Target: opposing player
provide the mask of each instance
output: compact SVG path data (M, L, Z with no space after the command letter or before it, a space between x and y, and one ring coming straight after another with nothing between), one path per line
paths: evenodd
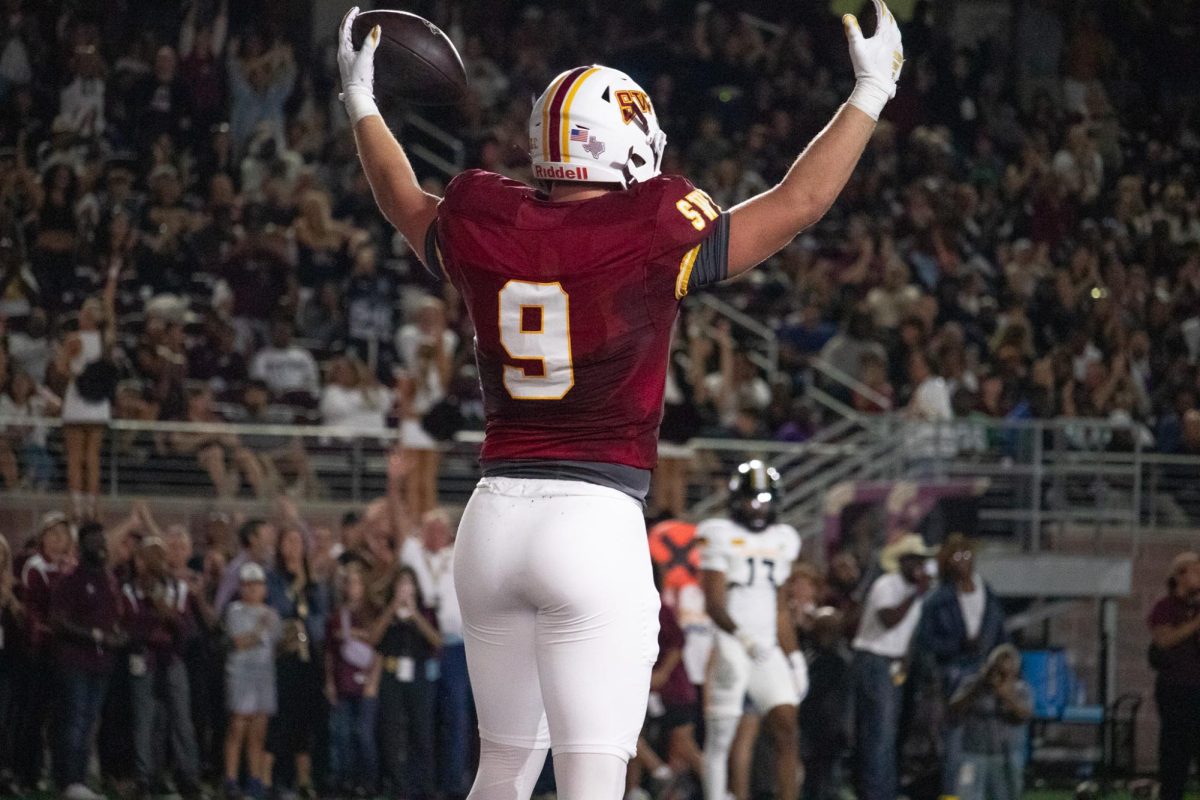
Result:
M465 510L458 536L454 571L483 745L472 800L528 798L551 744L558 790L563 800L617 800L643 719L656 647L658 597L654 591L641 506L655 462L670 334L680 300L690 292L743 273L776 252L826 212L850 176L896 83L903 62L899 31L893 16L876 0L877 31L866 39L853 17L844 17L857 84L849 99L775 187L725 213L685 178L659 175L666 140L650 98L626 74L600 66L579 67L560 74L535 104L530 122L532 168L541 190L484 171L468 171L451 181L441 199L422 191L402 149L379 115L372 91L378 28L354 51L350 32L357 8L344 18L339 51L343 98L354 128L359 155L381 211L419 251L427 268L451 281L462 294L476 332L476 352L486 415L481 481Z
M717 628L716 644L710 664L705 710L706 734L703 781L705 798L726 798L729 754L747 698L762 717L776 751L776 797L789 800L797 795L798 745L797 708L808 687L807 666L798 648L787 608L778 597L800 552L801 540L794 527L776 521L776 506L779 495L777 472L756 459L740 465L731 478L729 519L709 519L698 525L696 537L702 542L701 579L706 597L706 609Z

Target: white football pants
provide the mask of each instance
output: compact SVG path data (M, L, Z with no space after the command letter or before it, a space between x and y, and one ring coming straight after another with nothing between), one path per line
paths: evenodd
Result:
M552 747L557 763L561 754L595 754L626 761L633 755L645 715L651 670L657 655L659 597L654 587L644 522L639 504L619 491L583 482L484 477L466 507L455 547L454 577L463 617L466 652L482 740L530 752Z

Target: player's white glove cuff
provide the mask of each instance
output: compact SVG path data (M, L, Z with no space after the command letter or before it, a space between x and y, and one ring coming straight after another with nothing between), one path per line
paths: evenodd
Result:
M365 38L360 48L355 50L352 40L352 27L360 11L356 5L344 16L341 26L337 59L343 90L340 96L346 107L352 125L368 116L380 114L373 97L374 57L381 35L380 26L375 26Z
M903 47L900 32L895 18L882 0L873 0L876 14L876 30L869 39L864 36L857 18L850 14L843 15L843 24L849 48L849 53L857 83L847 102L856 107L877 121L885 104L895 95L897 82L903 65Z
M893 84L890 90L881 86L876 82L868 79L858 81L847 101L847 103L861 110L877 122L884 107L896 90Z
M803 655L800 651L794 651L788 654L788 658L792 669L793 677L799 700L803 700L807 694L809 689L809 680L807 663Z
M370 91L353 86L339 96L345 106L352 125L364 118L370 116L381 116L379 109Z

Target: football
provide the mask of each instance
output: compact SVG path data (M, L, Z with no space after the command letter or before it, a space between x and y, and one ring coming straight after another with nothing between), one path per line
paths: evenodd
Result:
M376 99L382 104L402 102L413 105L453 105L462 99L468 89L464 66L456 49L447 36L434 24L415 14L391 9L361 12L354 20L351 31L352 43L357 50L375 25L381 28L381 38L375 57L374 87Z

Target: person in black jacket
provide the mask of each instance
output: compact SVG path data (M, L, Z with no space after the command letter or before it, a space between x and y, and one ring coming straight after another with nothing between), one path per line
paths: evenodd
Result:
M833 800L841 795L843 760L849 748L851 724L850 705L851 701L850 654L842 634L844 624L841 613L828 605L814 610L804 655L808 658L809 690L799 709L801 750L805 771L802 800Z
M415 574L411 568L403 567L398 570L391 602L371 633L380 637L377 647L384 661L379 691L378 737L385 785L395 794L417 800L433 797L434 792L433 767L434 703L438 652L441 642L434 610L425 604Z
M961 533L953 533L944 542L938 556L940 583L925 601L917 636L919 652L931 658L936 667L944 701L948 703L965 679L980 670L988 654L1007 639L1004 629L1004 615L998 600L975 570L975 544ZM961 727L948 721L942 732L942 793L954 795L961 759Z

